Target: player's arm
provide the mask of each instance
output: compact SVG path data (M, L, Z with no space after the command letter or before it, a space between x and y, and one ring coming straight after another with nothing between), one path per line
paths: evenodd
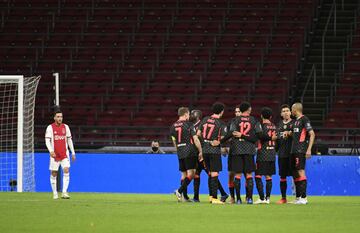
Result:
M171 139L174 147L177 149L176 138L173 136L171 136Z
M56 156L55 151L54 153L54 148L52 144L52 139L53 135L52 131L51 126L48 126L46 130L45 137L45 143L47 148L49 152L51 157L55 158Z
M251 135L253 136L247 135L241 135L241 138L247 141L252 143L256 143L259 138L258 138L261 133L262 135L263 131L261 125L259 122L256 122L255 125L255 136Z
M171 140L173 144L173 145L177 151L176 137L174 136L175 134L175 128L172 126L170 129L170 134Z
M220 145L220 144L225 142L224 138L225 138L228 133L228 129L227 129L228 127L224 125L222 125L219 130L220 130L220 137L217 139L212 141L211 144L211 145L215 147Z
M66 126L66 133L67 143L72 155L72 161L75 161L76 159L76 157L73 143L70 129L66 124L65 128Z
M310 158L311 157L311 153L312 147L314 143L315 137L315 132L312 130L311 129L308 133L310 137L309 142L309 143L306 153L306 158Z
M238 131L237 130L237 126L238 122L236 120L232 122L231 123L229 129L229 134L233 136L233 137L240 138L241 138L242 134Z
M195 144L195 145L197 148L199 152L198 157L199 161L202 161L203 159L202 149L200 141L197 135L193 135L193 140Z

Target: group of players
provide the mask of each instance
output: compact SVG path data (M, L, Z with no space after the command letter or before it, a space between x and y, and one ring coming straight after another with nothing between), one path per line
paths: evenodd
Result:
M272 110L265 106L261 111L261 120L257 121L251 114L251 105L246 101L235 107L235 116L227 125L219 119L224 115L225 105L217 101L212 107L213 114L202 119L202 113L199 109L190 111L185 107L179 107L178 112L179 119L171 126L170 132L173 143L177 150L179 165L179 169L181 173L181 186L174 192L178 201L190 201L199 202L200 175L203 169L208 175L209 201L213 204L224 204L229 196L225 191L218 178L219 174L222 170L222 164L221 155L228 143L228 183L230 195L230 204L243 204L240 194L241 178L243 174L245 178L246 204L269 204L272 187L272 176L276 174L275 162L278 153L278 159L280 182L280 187L282 198L276 203L281 204L288 203L286 195L287 185L287 176L292 176L295 184L296 199L290 203L299 204L307 204L307 181L305 171L306 159L311 157L311 151L315 137L310 121L303 113L303 107L301 103L296 103L291 106L287 105L281 105L281 120L276 126L272 121ZM194 186L194 197L191 201L187 194L187 188L193 179ZM256 187L259 194L259 199L253 202L254 172ZM266 183L264 192L263 176L265 177ZM218 200L218 189L222 195Z

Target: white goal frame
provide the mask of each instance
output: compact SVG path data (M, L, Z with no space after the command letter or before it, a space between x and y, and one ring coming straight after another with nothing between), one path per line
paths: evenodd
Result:
M17 89L18 93L17 126L17 192L22 192L23 190L23 120L24 92L24 76L22 75L1 75L0 78L4 80L8 80L18 84L18 88Z

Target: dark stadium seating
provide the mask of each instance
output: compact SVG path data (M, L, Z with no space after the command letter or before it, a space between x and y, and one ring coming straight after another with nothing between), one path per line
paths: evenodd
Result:
M303 53L304 39L312 19L316 0L253 0L227 1L223 0L205 1L132 1L63 1L53 2L34 0L34 1L0 2L4 20L1 25L0 73L42 74L36 105L36 136L41 143L43 135L43 125L49 122L53 96L53 72L59 72L61 77L61 103L67 123L78 127L76 138L78 143L108 144L109 138L115 143L130 145L132 140L147 141L155 137L165 141L168 137L168 125L176 119L176 109L181 105L200 108L207 114L211 104L219 99L229 107L224 119L232 118L234 106L245 99L253 103L255 115L265 104L277 111L280 104L286 101ZM111 126L119 128L116 132L109 130Z

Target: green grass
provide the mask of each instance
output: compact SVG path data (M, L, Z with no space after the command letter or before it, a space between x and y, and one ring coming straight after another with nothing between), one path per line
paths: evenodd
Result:
M63 233L94 232L165 232L204 232L208 233L239 232L247 233L254 232L294 233L325 232L347 233L360 232L360 197L309 197L309 204L305 206L289 205L278 205L274 204L257 206L253 205L231 205L215 206L206 202L206 197L202 196L203 203L177 203L173 195L151 195L115 194L71 193L71 200L53 200L50 193L0 193L0 233L12 233L19 232L23 233L42 232L52 233L59 232ZM272 197L273 202L279 197Z

